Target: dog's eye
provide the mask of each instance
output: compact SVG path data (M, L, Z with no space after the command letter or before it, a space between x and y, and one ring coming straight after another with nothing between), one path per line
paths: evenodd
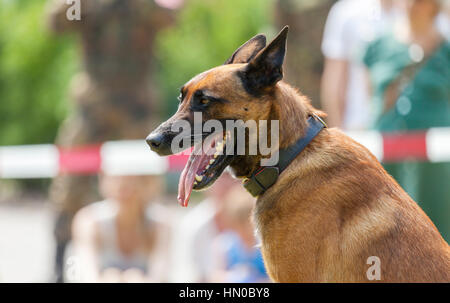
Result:
M180 94L177 98L180 103L181 103L183 98L182 99L182 95L180 92Z
M206 99L201 99L200 102L202 105L206 105L210 103L210 100Z

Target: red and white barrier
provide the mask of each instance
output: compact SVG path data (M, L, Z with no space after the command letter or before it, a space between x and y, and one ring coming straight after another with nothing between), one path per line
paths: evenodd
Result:
M376 131L362 132L352 132L346 133L351 137L365 146L381 161L386 162L399 162L407 160L416 160L432 162L450 162L450 128L433 128L423 131L403 133L388 133L382 134Z
M161 157L150 151L144 139L135 141L122 141L108 142L97 145L82 146L68 149L49 144L45 145L10 146L0 147L0 178L51 178L61 174L94 174L101 171L113 175L147 175L181 171L187 161L188 155L183 154L166 157ZM351 132L347 134L367 147L380 161L389 162L398 162L408 160L417 160L433 162L450 162L450 128L433 128L426 131L392 134L382 134L374 131L356 132Z

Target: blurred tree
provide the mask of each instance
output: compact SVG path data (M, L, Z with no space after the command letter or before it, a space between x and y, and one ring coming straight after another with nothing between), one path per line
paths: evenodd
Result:
M66 115L68 102L66 100L69 81L78 64L74 48L69 45L73 43L71 37L63 39L52 37L46 29L43 16L46 0L0 0L0 145L19 144L46 143L53 142L58 126Z
M320 108L320 83L323 67L323 56L321 50L322 35L326 19L329 11L332 5L337 0L276 0L275 10L275 22L279 27L289 23L290 29L290 33L287 47L288 47L285 70L285 78L287 82L299 88L301 92L310 98L313 105Z
M59 125L69 112L68 91L70 80L77 70L79 63L74 37L54 37L47 29L44 16L45 0L0 0L0 145L46 143L53 142ZM178 17L177 26L165 30L158 35L156 54L158 65L155 77L161 89L166 115L173 113L176 109L179 88L194 75L207 69L223 63L238 46L259 32L269 33L269 40L276 30L270 27L272 0L217 0L213 1L203 0L188 0Z
M156 55L159 63L158 80L164 97L167 116L173 114L178 105L177 97L181 86L193 76L203 71L223 63L233 52L240 45L259 32L269 33L269 40L274 32L270 27L272 0L217 0L213 1L203 0L190 0L185 3L185 7L180 13L177 25L160 33L158 37L158 42Z

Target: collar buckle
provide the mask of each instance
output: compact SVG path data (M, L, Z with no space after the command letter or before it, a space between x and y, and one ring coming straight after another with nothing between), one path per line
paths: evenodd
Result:
M265 167L260 170L253 175L248 179L244 181L243 185L250 194L255 197L260 195L273 185L277 180L279 175L279 171L278 167L274 167Z
M314 113L310 115L313 117L321 123L323 124L324 128L328 128L328 127L325 121L320 117L316 114L314 114Z
M291 162L315 137L323 128L327 128L326 124L320 117L315 114L312 114L308 119L309 127L305 136L301 138L293 145L283 150L280 150L280 156L278 164L279 165L260 168L249 178L244 181L243 185L250 194L255 197L261 195L277 181L279 175Z

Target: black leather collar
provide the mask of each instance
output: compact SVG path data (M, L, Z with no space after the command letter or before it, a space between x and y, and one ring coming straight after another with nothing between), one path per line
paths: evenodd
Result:
M306 135L300 139L294 144L285 149L279 150L279 161L277 166L271 166L261 167L256 170L251 177L244 181L243 185L250 194L255 197L261 195L277 181L278 177L296 157L319 133L323 129L328 127L323 120L316 115L312 115L308 119L309 126Z

